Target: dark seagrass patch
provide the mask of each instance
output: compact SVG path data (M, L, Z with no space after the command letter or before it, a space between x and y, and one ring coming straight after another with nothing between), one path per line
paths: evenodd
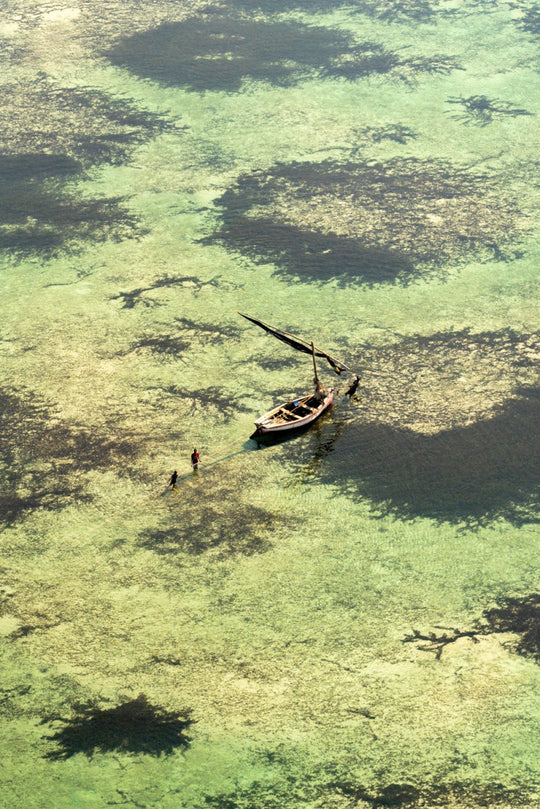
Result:
M539 349L537 335L521 335L515 332L472 333L466 331L403 339L389 346L362 348L361 384L352 402L339 400L331 418L303 444L296 445L293 463L299 458L301 474L315 477L337 486L351 498L371 500L375 512L407 519L422 517L475 527L502 518L518 526L537 519L539 477L539 390L535 387ZM354 360L346 358L353 368Z
M61 722L61 727L45 738L58 746L44 756L50 760L66 760L79 753L91 758L97 753L118 752L157 756L170 755L178 749L185 750L191 743L190 728L194 722L191 709L169 710L152 704L144 694L140 694L137 698L122 702L112 707L103 707L98 701L76 706L74 715L66 718L54 716L44 718L41 724Z
M204 239L204 243L218 242L258 263L275 263L276 274L306 282L334 280L342 284L404 283L425 274L444 274L448 266L455 267L473 258L480 260L509 260L518 254L511 243L518 242L524 228L517 201L499 188L495 178L437 159L393 158L383 163L364 159L340 163L331 161L278 164L266 170L243 175L217 200L218 224L215 233Z
M55 510L76 501L87 501L92 498L86 489L83 473L94 470L115 470L121 475L137 456L146 440L137 435L122 433L117 427L109 431L105 424L98 428L61 421L55 407L45 402L28 390L2 389L0 393L0 464L4 484L0 493L0 519L5 524L13 523L35 509Z
M194 92L215 91L238 92L246 80L267 82L280 87L292 86L305 79L319 76L353 81L375 75L410 83L423 73L448 73L460 67L451 57L438 54L430 56L411 56L408 51L391 51L379 42L358 40L348 31L321 26L310 26L297 21L274 21L250 15L209 13L205 16L194 17L178 22L170 22L121 38L105 54L113 64L126 68L135 74L168 85L181 85Z

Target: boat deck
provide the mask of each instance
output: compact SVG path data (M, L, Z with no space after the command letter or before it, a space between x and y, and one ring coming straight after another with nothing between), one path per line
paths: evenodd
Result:
M293 402L288 403L271 415L272 421L277 421L290 422L304 418L319 409L321 405L321 400L314 396L305 401L300 401L296 404Z

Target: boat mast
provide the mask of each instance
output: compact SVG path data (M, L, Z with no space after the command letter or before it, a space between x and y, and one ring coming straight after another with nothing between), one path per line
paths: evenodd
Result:
M321 388L318 376L315 355L315 349L314 344L315 343L311 342L312 355L314 371L314 380L316 384L316 389L320 391Z

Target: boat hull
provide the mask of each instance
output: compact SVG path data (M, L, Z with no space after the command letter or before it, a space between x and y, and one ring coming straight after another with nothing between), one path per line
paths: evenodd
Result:
M259 417L255 422L256 430L252 437L256 439L257 437L290 434L302 430L311 424L330 408L333 402L333 390L321 392L322 399L315 394L310 394L293 401L286 402L278 406Z

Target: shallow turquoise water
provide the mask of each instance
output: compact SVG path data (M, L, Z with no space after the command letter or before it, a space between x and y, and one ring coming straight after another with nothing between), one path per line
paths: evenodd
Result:
M537 87L534 7L524 3L261 3L255 10L244 5L77 3L10 5L0 28L5 46L2 235L2 590L3 804L10 807L247 807L534 806L538 802L538 703L537 358ZM325 383L339 386L332 414L297 440L260 450L249 439L254 419L275 402L311 387L311 362L238 318L239 309L326 346L361 375L359 394L351 402L342 396L348 382L321 368ZM202 470L194 477L188 460L194 445L201 451ZM178 491L166 490L172 469L179 469Z

